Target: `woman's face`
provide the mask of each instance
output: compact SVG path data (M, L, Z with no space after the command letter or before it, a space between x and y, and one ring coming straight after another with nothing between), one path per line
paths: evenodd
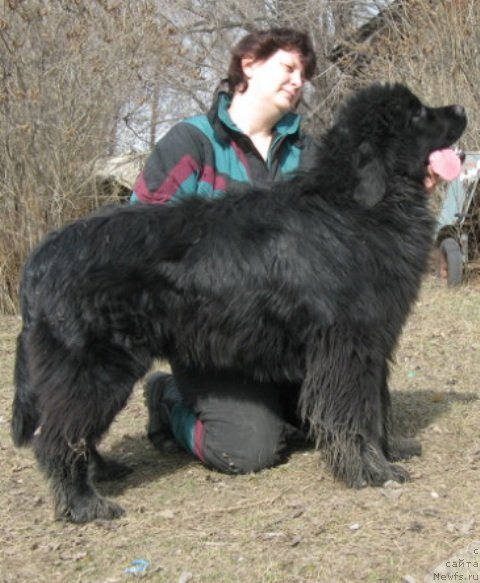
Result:
M247 57L242 60L243 71L248 81L247 92L266 105L274 106L281 113L285 113L295 107L300 99L302 88L305 82L303 67L299 53L295 51L279 50L265 60L254 60Z

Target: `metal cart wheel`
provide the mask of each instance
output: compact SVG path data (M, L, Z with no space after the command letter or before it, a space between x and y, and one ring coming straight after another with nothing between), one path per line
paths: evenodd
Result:
M440 244L438 250L436 266L436 270L437 276L449 286L456 286L462 284L463 274L463 256L461 248L455 239L450 237L444 239Z

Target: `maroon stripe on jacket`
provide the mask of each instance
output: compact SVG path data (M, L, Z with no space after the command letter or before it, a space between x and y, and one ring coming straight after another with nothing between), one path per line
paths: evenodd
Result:
M153 192L150 191L147 184L143 172L139 177L136 182L133 189L139 200L144 203L162 204L168 202L180 190L182 185L187 179L200 170L198 163L189 155L184 155L178 162L170 172L160 186Z
M219 191L226 192L227 188L228 182L226 177L222 175L216 174L214 168L211 166L205 166L199 181L204 182L212 186L213 191Z

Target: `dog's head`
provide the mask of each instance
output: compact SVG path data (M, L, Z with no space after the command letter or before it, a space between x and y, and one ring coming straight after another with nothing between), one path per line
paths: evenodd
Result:
M353 165L352 171L356 179L354 198L362 205L370 207L376 204L384 198L389 182L396 176L400 175L423 184L432 153L449 148L460 138L466 127L467 120L464 108L458 105L434 108L426 106L406 87L400 84L388 85L375 84L358 92L346 102L337 115L335 126L342 136Z

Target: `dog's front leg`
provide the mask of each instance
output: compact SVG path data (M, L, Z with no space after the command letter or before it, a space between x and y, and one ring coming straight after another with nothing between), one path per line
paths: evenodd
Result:
M317 342L312 343L307 358L307 373L300 393L300 409L303 419L308 422L317 444L323 448L326 460L335 476L343 480L351 487L361 487L367 485L379 486L389 480L402 482L408 479L408 473L402 468L389 462L384 454L384 423L382 401L382 384L384 380L384 358L380 351L376 350L374 341L363 332L359 334L339 327L333 327L322 333Z

